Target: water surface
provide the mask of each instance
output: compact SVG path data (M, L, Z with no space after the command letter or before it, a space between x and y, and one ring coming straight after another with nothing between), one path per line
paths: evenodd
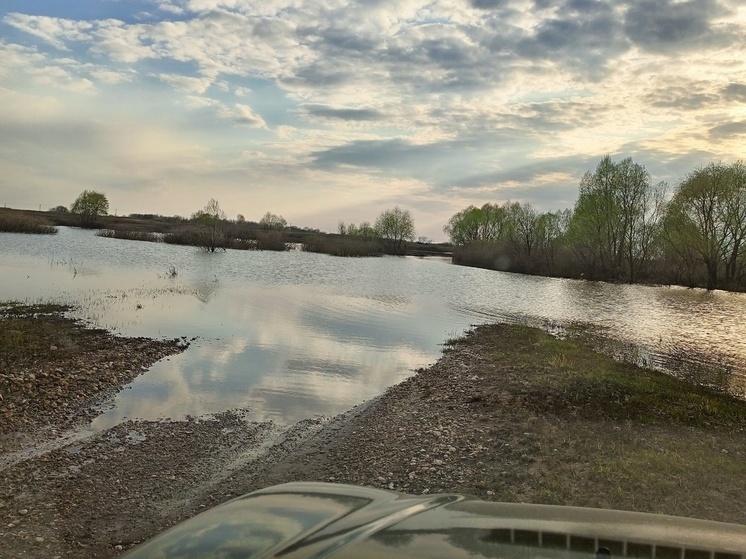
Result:
M96 429L111 426L125 418L180 418L248 406L256 420L271 419L285 423L320 414L337 414L375 395L438 358L443 342L479 322L508 321L560 329L574 323L588 324L604 345L619 355L741 392L746 390L746 330L740 319L746 308L746 295L664 287L632 286L528 276L455 266L441 258L386 257L345 259L297 251L282 253L243 251L208 254L194 248L96 237L93 232L63 227L55 237L0 233L0 299L57 301L78 306L74 316L125 335L194 339L188 351L157 363L117 397L112 407L93 422ZM172 279L167 272L172 265L179 272Z

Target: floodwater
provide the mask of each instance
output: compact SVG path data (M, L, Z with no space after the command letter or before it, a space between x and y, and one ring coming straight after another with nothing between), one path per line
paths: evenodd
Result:
M562 332L580 323L600 345L617 356L664 369L741 394L746 393L746 295L679 288L618 285L527 276L455 266L444 258L339 258L296 251L282 253L246 251L206 254L195 248L97 237L90 231L62 227L56 236L0 233L0 300L59 302L78 306L73 316L124 335L194 339L188 351L159 362L133 382L95 421L94 429L110 427L127 418L181 418L248 406L253 419L289 423L317 415L338 413L374 396L438 358L443 342L475 324L498 321L524 323Z

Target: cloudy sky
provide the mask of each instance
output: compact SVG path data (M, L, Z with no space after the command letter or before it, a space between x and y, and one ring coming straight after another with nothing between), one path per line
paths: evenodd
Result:
M443 241L442 227L452 214L472 203L529 201L543 211L572 206L580 178L607 152L616 159L630 156L647 167L654 179L675 183L686 173L712 159L729 162L746 157L746 3L742 0L166 0L4 0L0 6L0 205L34 209L70 204L84 188L105 191L115 212L189 215L215 197L230 216L257 220L267 211L282 214L291 224L334 230L338 221L374 221L380 210L396 205L411 210L419 234Z

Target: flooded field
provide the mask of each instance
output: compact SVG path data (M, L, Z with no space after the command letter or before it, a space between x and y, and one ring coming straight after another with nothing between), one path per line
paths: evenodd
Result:
M193 342L187 352L159 362L118 396L113 405L94 421L95 428L107 428L127 418L176 419L248 406L255 421L273 420L286 424L319 414L335 414L375 395L437 359L443 342L477 323L500 321L537 325L559 332L582 331L613 354L739 393L746 393L746 327L740 319L746 309L746 295L664 287L630 286L526 276L453 266L446 259L398 257L344 259L295 251L279 253L245 251L205 254L194 248L96 237L92 231L62 228L57 236L0 235L0 300L55 301L79 306L76 317L130 336L185 337Z

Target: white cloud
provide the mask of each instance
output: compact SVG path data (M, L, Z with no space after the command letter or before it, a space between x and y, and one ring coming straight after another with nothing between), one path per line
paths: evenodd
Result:
M267 128L267 124L260 116L255 114L249 106L237 103L231 108L222 108L219 112L219 116L224 119L234 122L235 124L244 125L254 128Z
M87 33L94 25L84 21L76 21L52 17L28 15L19 13L11 13L6 15L3 21L7 24L42 39L60 50L68 50L64 41L79 41L88 39Z
M180 90L190 94L202 94L210 87L212 80L208 78L199 78L175 74L161 74L157 77L162 81Z
M133 80L135 76L133 72L124 72L99 69L91 71L91 76L100 82L111 85L114 85L128 82Z
M184 105L190 108L199 109L211 107L220 107L220 102L214 99L208 97L192 95L187 95L182 101Z
M179 15L183 14L185 11L183 8L167 0L163 0L158 3L158 9L162 11Z

